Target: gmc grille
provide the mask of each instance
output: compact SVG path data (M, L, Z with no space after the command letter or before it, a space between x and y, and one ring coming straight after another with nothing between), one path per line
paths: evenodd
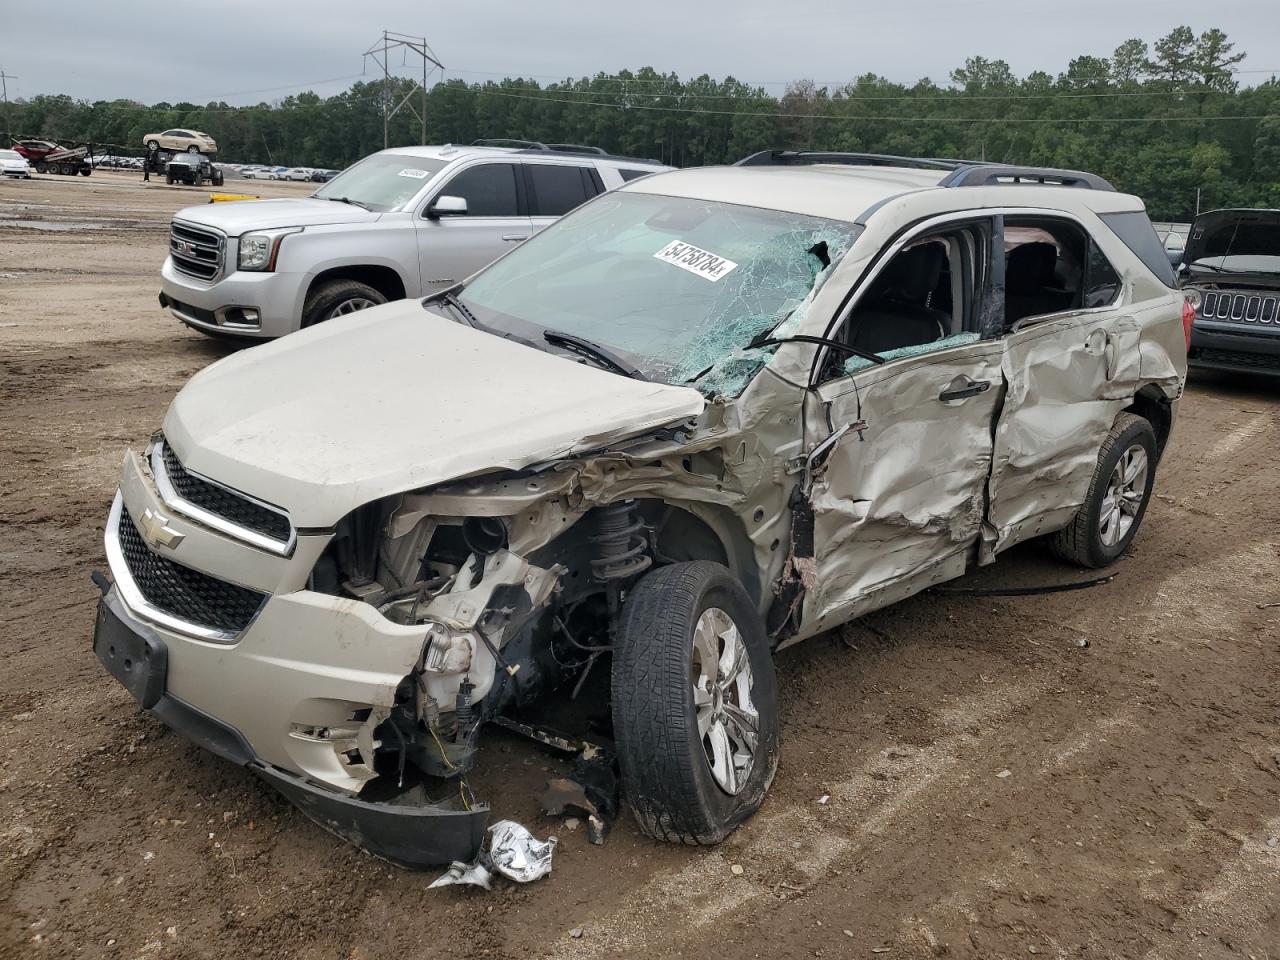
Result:
M1280 325L1280 294L1265 292L1204 291L1198 315L1201 319L1253 324Z
M290 520L285 515L255 502L187 471L167 443L159 440L165 473L177 494L186 501L226 520L232 524L258 533L284 544L289 542L292 531Z
M223 581L158 555L150 550L126 509L121 508L117 536L125 564L137 590L152 607L175 618L197 626L236 635L246 629L266 598L265 594Z
M221 233L191 226L175 220L171 224L169 248L176 269L180 272L202 280L211 280L218 276L222 268L225 248L225 238Z

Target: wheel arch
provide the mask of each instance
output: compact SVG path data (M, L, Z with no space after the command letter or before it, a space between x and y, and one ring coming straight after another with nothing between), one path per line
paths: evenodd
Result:
M1172 429L1173 419L1173 400L1167 397L1163 390L1155 384L1147 384L1139 389L1135 395L1132 402L1124 411L1144 418L1151 424L1156 438L1157 456L1162 457Z
M674 503L654 498L640 500L641 509L645 517L654 527L658 554L661 559L675 561L709 560L726 566L741 584L758 608L765 592L756 564L754 549L742 523L732 511L717 505L695 502Z
M303 303L323 283L334 280L351 280L364 283L376 290L390 301L404 299L406 295L406 284L395 268L380 264L354 263L330 267L317 274L311 281L304 294Z

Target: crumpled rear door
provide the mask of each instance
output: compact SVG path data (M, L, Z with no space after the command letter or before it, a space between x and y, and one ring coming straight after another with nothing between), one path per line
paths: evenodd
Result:
M1018 542L1063 527L1085 499L1101 445L1119 412L1131 403L1139 381L1141 326L1121 309L1075 313L1035 323L1004 337L1003 375L1008 387L995 437L993 465L989 485L989 526L984 536L981 562L991 562L997 553Z

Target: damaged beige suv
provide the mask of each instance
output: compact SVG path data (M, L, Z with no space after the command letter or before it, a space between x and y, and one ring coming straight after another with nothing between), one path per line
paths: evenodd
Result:
M624 794L646 834L687 843L716 843L759 807L780 759L774 651L987 563L1032 537L1082 567L1108 565L1130 545L1141 522L1185 377L1186 306L1140 201L1091 175L1067 171L867 156L768 152L733 167L658 173L595 199L450 291L364 311L219 361L190 380L144 454L128 453L105 535L110 568L94 637L96 654L150 713L218 755L253 769L327 828L396 863L419 865L471 859L481 842L488 810L467 785L483 728L571 700L592 668L605 686Z

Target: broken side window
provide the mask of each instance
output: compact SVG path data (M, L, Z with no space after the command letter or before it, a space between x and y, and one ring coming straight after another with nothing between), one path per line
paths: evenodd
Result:
M788 320L814 293L860 232L859 225L774 210L680 197L624 192L601 198L562 219L476 277L460 294L483 328L540 344L547 329L588 339L621 355L650 379L679 384L692 382L708 393L736 394L772 353L747 347ZM719 364L732 368L731 375L713 376Z

